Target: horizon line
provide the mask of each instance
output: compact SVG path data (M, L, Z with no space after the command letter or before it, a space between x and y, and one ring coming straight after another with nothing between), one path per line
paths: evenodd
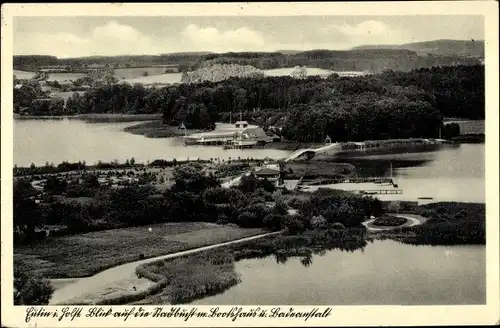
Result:
M401 46L428 42L449 41L459 41L466 42L470 41L477 42L484 42L484 39L431 39L431 40L408 42L397 44L399 43L379 44L364 44L351 47L347 49L336 49L314 48L301 50L295 49L282 49L270 51L247 50L231 51L218 52L214 51L204 50L179 51L153 54L127 54L105 55L92 55L77 57L58 57L57 55L45 54L13 54L13 56L45 56L56 57L56 59L80 59L96 57L123 57L130 56L128 57L137 56L160 56L177 54L204 53L213 54L236 53L280 53L290 51L304 52L318 50L337 51L341 51L364 50L362 49L355 49L360 47ZM387 50L406 50L404 49L392 49L388 48ZM382 48L377 50L384 50Z

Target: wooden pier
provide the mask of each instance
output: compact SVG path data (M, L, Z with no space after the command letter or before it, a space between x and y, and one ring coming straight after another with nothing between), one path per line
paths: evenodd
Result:
M379 194L377 195L386 194L401 194L404 192L400 189L380 189L378 190L353 190L356 192L367 195L372 195Z
M392 178L382 177L354 177L350 178L327 178L322 179L330 184L347 183L364 183L385 184L390 184L394 185L395 184L393 179ZM307 180L307 177L301 177L305 180Z

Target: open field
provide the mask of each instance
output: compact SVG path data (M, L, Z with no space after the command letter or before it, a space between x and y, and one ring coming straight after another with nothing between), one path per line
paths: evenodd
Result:
M79 78L83 78L87 75L83 73L49 73L49 78L48 76L47 81L59 81L57 82L66 81L75 81Z
M52 92L51 95L58 97L59 97L65 100L65 101L72 97L72 95L76 92L82 97L84 95L85 91L66 91L68 92Z
M178 127L167 125L169 124L163 124L161 120L155 120L155 121L139 123L139 124L131 126L124 128L124 131L127 132L138 135L143 135L149 138L163 138L179 136L185 135L183 131L178 129ZM197 132L187 130L188 133Z
M317 178L321 177L325 178L330 177L340 177L346 176L351 174L355 171L355 167L352 164L346 163L326 162L314 161L308 162L297 162L287 163L285 170L286 172L288 169L287 177L292 178L292 177L299 178L303 176L306 177Z
M143 77L144 72L147 72L149 76L154 75L160 75L165 73L166 68L164 67L136 67L134 68L122 68L114 69L114 73L115 77L119 80L139 78L139 77Z
M140 259L140 254L147 258L236 239L263 233L263 229L244 229L237 227L207 223L170 223L110 230L54 238L38 244L18 246L14 250L14 262L27 270L52 278L71 278L88 276L110 267Z
M485 133L485 121L483 120L456 120L450 119L452 120L445 120L445 124L453 123L457 123L460 127L460 134L464 134Z
M13 74L15 75L17 79L30 79L36 74L33 72L17 70L13 70Z
M307 76L315 76L320 75L325 77L333 73L337 73L340 76L357 76L364 75L367 73L360 71L352 71L346 72L338 71L334 71L311 67L311 68L307 67ZM281 68L264 70L264 74L267 76L289 76L296 69L293 67L286 68Z
M163 84L168 84L181 83L182 73L168 73L166 74L160 74L156 75L142 76L134 78L129 78L121 80L120 82L133 84L137 83L146 84L156 84L154 83Z

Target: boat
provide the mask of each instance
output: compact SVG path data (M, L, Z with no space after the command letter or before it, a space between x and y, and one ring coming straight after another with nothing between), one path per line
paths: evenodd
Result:
M419 197L416 199L425 200L433 200L433 197Z

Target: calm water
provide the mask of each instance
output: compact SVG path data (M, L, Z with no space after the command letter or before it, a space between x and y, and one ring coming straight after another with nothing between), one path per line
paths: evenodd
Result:
M412 246L390 241L375 241L353 252L335 250L326 252L323 256L313 255L306 266L300 258L290 258L284 263L277 263L274 257L240 261L235 265L242 278L242 283L219 295L200 300L197 304L317 304L347 305L366 304L380 305L397 304L478 304L485 302L485 248L480 246L460 246L446 247ZM186 147L180 139L152 139L123 132L123 128L134 123L96 123L90 124L75 120L14 120L14 163L21 166L42 165L46 162L83 161L92 164L98 161L124 160L134 157L139 163L157 159L234 158L238 157L271 158L284 157L292 152L271 149L239 150L224 150L220 147ZM434 201L443 200L477 202L485 202L484 159L484 144L465 144L431 151L395 154L367 154L358 157L340 156L335 161L354 163L359 176L389 176L391 171L403 193L399 198L413 200L419 197L434 197Z
M485 144L462 144L460 145L447 145L433 151L409 153L377 155L372 155L353 158L345 158L338 161L348 161L356 166L358 175L365 176L391 176L391 163L392 165L392 176L403 191L402 195L380 195L379 199L415 200L419 197L433 197L433 201L448 201L485 202ZM350 184L352 188L362 189L354 184Z
M276 258L272 256L261 259L243 260L236 263L236 270L241 276L242 282L221 294L203 299L192 303L200 305L227 305L234 304L251 305L255 304L266 305L286 304L303 305L432 305L459 304L484 304L486 300L485 246L455 246L451 247L413 246L387 240L370 242L365 248L350 252L337 250L329 251L322 256L314 254L307 267L300 258L290 258L284 263L277 263Z
M157 139L147 138L140 135L135 135L122 131L126 127L137 123L87 123L77 120L14 120L14 164L21 166L28 166L32 163L43 165L47 162L57 164L63 161L85 161L89 164L93 164L100 160L106 162L116 159L122 162L133 157L139 162L145 162L160 159L170 160L174 158L178 160L188 159L230 158L245 157L263 158L267 156L272 157L285 157L290 152L270 149L225 150L221 147L184 146L183 140L179 138Z
M139 162L145 162L157 159L195 159L251 157L258 158L278 158L287 156L291 151L269 149L225 150L221 147L185 146L180 138L153 139L124 132L123 128L135 123L87 123L77 120L14 120L14 164L21 166L28 166L32 163L42 165L47 162L57 164L63 161L86 161L89 165L100 161L111 161L116 159L122 162L133 157ZM366 154L358 157L339 157L336 161L353 163L357 168L357 174L364 176L389 176L392 163L392 174L403 191L402 195L379 196L382 198L415 200L419 197L434 197L435 201L453 201L485 202L484 163L484 144L464 144L427 152L373 155Z

